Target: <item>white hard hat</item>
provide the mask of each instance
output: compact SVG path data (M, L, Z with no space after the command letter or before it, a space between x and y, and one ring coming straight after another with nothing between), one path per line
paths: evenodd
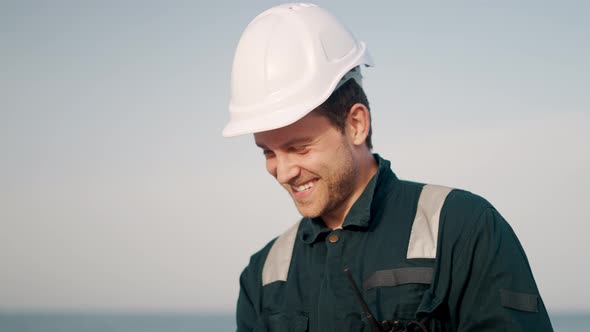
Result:
M362 64L372 67L372 61L363 42L357 41L350 31L331 14L315 4L286 4L274 7L260 14L245 28L237 47L233 64L231 82L230 121L223 131L223 136L228 137L280 128L296 122L328 99L343 76L352 69Z

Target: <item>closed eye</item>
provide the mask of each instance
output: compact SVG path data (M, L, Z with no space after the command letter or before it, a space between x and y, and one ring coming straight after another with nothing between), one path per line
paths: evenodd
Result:
M292 152L302 154L307 153L309 150L309 145L301 145L297 146L294 146L289 149Z
M274 156L274 152L270 150L264 149L263 150L263 154L267 159L272 157Z

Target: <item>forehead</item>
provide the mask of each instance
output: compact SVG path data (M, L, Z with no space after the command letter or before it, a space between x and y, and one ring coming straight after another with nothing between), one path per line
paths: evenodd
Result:
M276 146L281 146L288 143L306 140L312 140L326 134L335 129L326 117L321 115L316 112L311 112L301 119L292 124L285 127L263 132L255 133L254 135L255 141L258 146L263 146L267 147Z

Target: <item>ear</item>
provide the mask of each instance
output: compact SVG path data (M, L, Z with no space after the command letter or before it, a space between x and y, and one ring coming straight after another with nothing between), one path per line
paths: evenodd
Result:
M351 108L347 116L346 125L346 133L350 141L354 145L364 145L368 135L370 127L370 116L368 108L364 104L356 103Z

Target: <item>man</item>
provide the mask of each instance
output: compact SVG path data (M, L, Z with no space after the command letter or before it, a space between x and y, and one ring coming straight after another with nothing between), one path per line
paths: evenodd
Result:
M360 65L372 65L364 43L357 41L343 25L324 9L310 4L289 4L272 8L256 17L245 30L236 50L232 73L231 120L224 130L225 137L253 133L256 143L265 154L267 171L287 190L303 219L255 254L241 276L237 315L238 331L552 331L551 325L523 250L509 225L485 199L465 191L399 180L390 169L390 162L372 153L370 110L361 82Z

